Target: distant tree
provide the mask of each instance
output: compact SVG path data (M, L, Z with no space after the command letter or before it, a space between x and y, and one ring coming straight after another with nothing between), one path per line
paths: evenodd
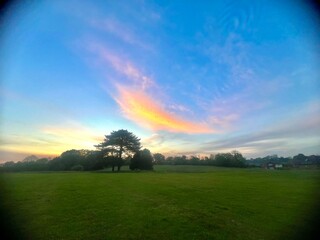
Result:
M170 165L174 164L174 157L170 156L166 158L166 163L164 163Z
M159 153L155 153L154 155L153 153L154 163L158 165L165 164L165 156L163 154Z
M87 152L87 150L79 150L71 149L73 150L69 150L62 153L60 157L61 161L62 162L64 166L64 170L71 170L72 167L76 165L82 165L85 159Z
M246 161L245 159L240 152L236 151L231 151L233 152L225 153L219 153L215 155L213 160L209 160L211 164L216 166L231 167L246 167Z
M153 157L151 153L148 149L144 149L144 150L137 152L132 158L129 166L131 170L137 170L135 169L146 170L153 170Z
M35 161L39 159L38 157L34 155L31 155L26 157L21 161L24 162L30 162Z
M219 166L230 167L231 167L232 155L231 153L219 153L215 155L215 165Z
M307 160L307 158L303 153L302 155L301 153L293 157L292 162L292 163L294 166L302 164L305 164Z
M189 163L186 156L184 155L180 156L175 156L173 159L174 164L177 165L185 165L189 164Z
M246 160L242 155L241 153L235 150L231 152L232 156L233 156L232 161L232 166L237 167L245 167L246 165Z
M320 165L320 156L318 155L312 155L308 156L308 160L307 158L308 164L319 165Z
M62 171L66 170L65 164L64 163L60 157L56 157L54 158L50 161L48 163L48 169L51 171Z
M37 160L36 159L36 163L43 164L47 164L49 161L49 159L47 158L41 158Z
M190 165L200 165L200 161L199 157L195 156L191 156L189 161L190 163Z
M137 137L132 133L126 130L121 129L121 130L111 132L111 134L107 135L105 135L105 138L103 142L95 146L103 153L105 157L109 157L110 161L112 165L112 171L114 171L115 166L117 166L119 172L121 167L124 163L124 159L123 158L127 157L129 155L139 152L140 148L141 148L140 139Z

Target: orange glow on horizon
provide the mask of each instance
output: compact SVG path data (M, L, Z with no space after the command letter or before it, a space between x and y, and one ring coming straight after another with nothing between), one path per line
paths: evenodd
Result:
M136 92L120 86L118 86L119 93L119 97L116 98L116 100L127 117L141 125L147 124L150 128L156 130L167 130L173 132L196 133L211 133L215 132L205 124L188 121L174 115L166 111L157 103L153 99L142 92Z

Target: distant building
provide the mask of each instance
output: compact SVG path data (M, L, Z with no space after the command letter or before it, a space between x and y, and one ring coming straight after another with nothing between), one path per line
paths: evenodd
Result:
M268 162L268 163L262 165L263 168L268 169L274 170L275 169L281 169L283 168L283 164L276 164L272 162Z

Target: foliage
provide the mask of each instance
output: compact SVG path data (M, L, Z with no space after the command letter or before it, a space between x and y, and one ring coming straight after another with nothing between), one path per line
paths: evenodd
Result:
M152 170L153 168L153 158L151 152L147 149L143 149L145 150L140 151L135 154L131 160L129 168L132 170L140 169L141 170Z
M35 161L39 159L38 157L34 155L31 155L26 157L21 161L24 162L31 162Z
M8 171L6 172L14 171L18 171L16 172L23 171L47 171L48 169L48 165L49 159L47 158L42 158L32 161L22 161L16 162L16 163L12 161L4 163L0 168L0 171Z
M72 167L71 168L72 171L82 171L84 169L82 165L78 164L79 165L75 165Z
M109 135L105 135L104 141L96 146L98 150L85 150L87 149L77 150L73 149L64 152L59 156L53 159L43 158L38 159L38 157L33 155L29 156L18 162L7 162L0 165L0 171L4 172L17 171L58 171L83 170L87 171L96 170L100 170L105 168L112 167L112 172L117 166L119 172L122 165L130 165L130 169L152 169L154 165L196 165L211 166L234 167L261 166L271 163L277 164L279 163L284 164L289 167L314 166L320 166L320 155L314 155L306 156L303 154L298 154L292 158L288 157L279 157L276 155L271 155L261 158L246 160L239 151L235 151L224 153L218 153L214 155L206 156L201 158L198 156L169 156L166 158L162 153L156 153L152 156L151 152L147 149L140 151L141 148L140 139L130 132L122 129L117 131L112 131Z
M132 133L126 130L122 129L117 131L112 131L110 135L105 135L105 138L103 142L96 146L103 153L105 157L112 157L110 158L110 162L112 165L112 169L114 172L114 167L117 166L119 171L124 162L123 155L127 157L138 152L141 148L140 139L137 137Z
M49 162L49 170L55 170L66 171L71 170L72 167L76 165L82 165L85 158L86 154L88 151L89 150L77 150L73 149L64 152L58 157L54 158L53 160Z
M155 164L160 165L168 165L166 164L173 165L205 165L214 166L235 167L246 167L246 164L245 159L240 152L236 151L233 151L229 153L219 153L215 155L210 155L210 157L205 157L201 158L197 156L192 156L188 157L184 155L180 156L170 156L165 159L165 161L155 161Z
M315 155L305 156L305 155L300 153L300 154L295 155L293 158L289 157L280 157L276 155L269 155L265 157L261 158L252 158L248 160L247 159L247 164L251 165L252 166L263 166L269 163L278 164L282 164L287 167L299 167L316 166L320 166L320 155Z
M245 159L240 152L236 151L232 151L231 153L219 153L215 156L214 163L213 165L217 166L232 167L244 167L246 166Z
M160 153L155 153L154 155L153 153L154 163L154 164L159 165L165 164L166 163L165 159L166 160L164 155Z

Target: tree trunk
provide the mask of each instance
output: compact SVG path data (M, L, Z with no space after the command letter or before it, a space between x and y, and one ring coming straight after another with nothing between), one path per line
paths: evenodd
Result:
M118 167L118 173L120 170L121 166L119 164Z
M120 159L122 159L123 147L124 146L120 145L119 156Z
M114 172L114 167L116 166L112 165L112 172Z

